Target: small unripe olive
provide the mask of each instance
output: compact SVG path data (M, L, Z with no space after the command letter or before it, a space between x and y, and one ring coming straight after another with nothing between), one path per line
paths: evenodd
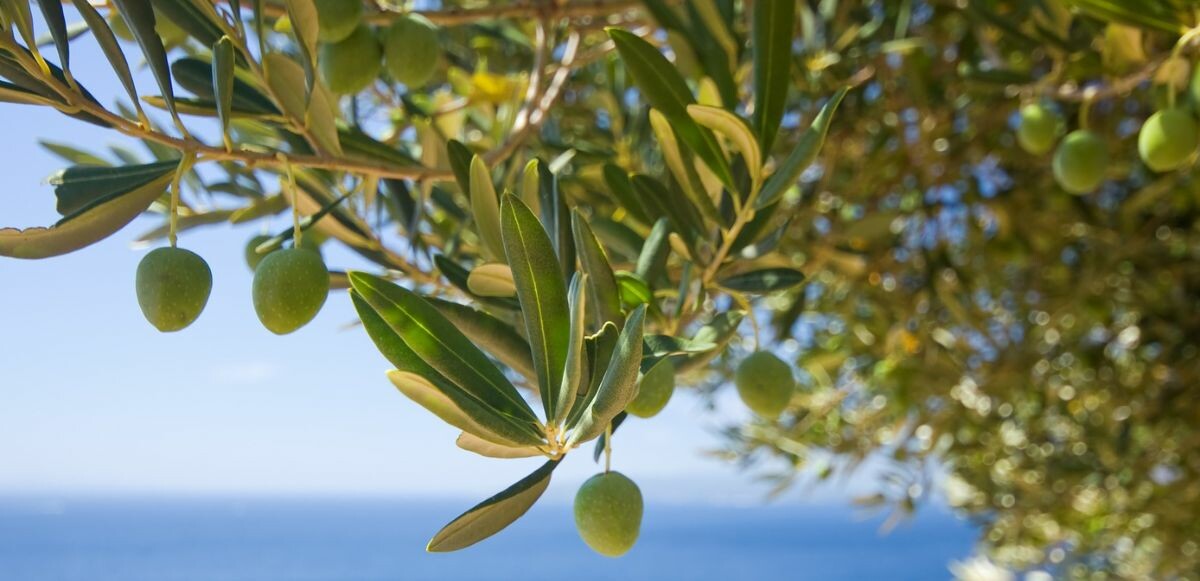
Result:
M389 29L386 36L384 48L384 60L387 70L393 79L410 87L420 87L428 81L436 70L441 52L436 25L421 15L410 15L399 18Z
M206 262L197 254L181 248L165 247L153 250L144 257L137 268L135 285L139 305L146 319L161 332L172 332L184 329L197 319L207 303L212 287L212 273Z
M1049 152L1056 142L1060 125L1060 119L1053 111L1039 104L1030 104L1023 107L1020 112L1020 122L1017 132L1018 143L1026 151L1032 154L1039 155Z
M655 416L667 405L675 389L675 367L670 359L665 359L652 366L643 376L639 384L637 395L626 407L626 411L638 417L647 418Z
M1140 130L1138 138L1138 150L1141 158L1148 167L1157 172L1165 172L1180 168L1190 160L1197 147L1197 124L1190 112L1182 108L1173 108L1156 112L1147 119Z
M638 539L643 512L643 500L640 490L634 482L619 472L612 471L594 475L581 486L574 500L574 513L577 529L585 543L596 552L609 557L618 557L629 551Z
M775 419L785 410L793 395L796 385L791 367L771 352L759 351L745 358L739 365L735 374L735 381L739 395L745 404L757 414L767 419Z
M1055 153L1052 164L1053 173L1060 186L1069 193L1081 194L1093 191L1103 182L1109 159L1106 143L1095 134L1087 130L1076 130L1065 137Z
M321 42L334 43L342 41L351 35L359 25L363 10L361 0L313 0L318 16L318 38Z
M259 253L257 249L264 243L272 239L272 236L263 234L254 236L248 241L244 251L244 258L251 271L255 271L258 265L266 255L279 250L279 247L264 253ZM313 232L303 236L300 247L320 253L320 243Z
M349 36L339 42L322 44L318 59L322 78L331 91L338 94L349 94L356 93L371 85L377 77L381 66L381 49L370 29L365 26L358 26Z
M311 321L321 309L328 295L329 283L329 273L320 255L316 252L302 248L288 248L269 253L261 261L255 271L252 287L253 304L260 320L267 329L278 335L291 333Z

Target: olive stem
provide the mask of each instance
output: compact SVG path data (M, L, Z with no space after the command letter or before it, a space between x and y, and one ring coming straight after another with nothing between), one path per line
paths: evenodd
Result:
M187 151L180 160L175 171L171 184L171 191L169 211L169 225L168 238L170 246L174 248L177 246L178 216L181 194L181 183L183 175L190 170L194 160L194 155Z
M612 436L612 424L611 422L606 426L605 433L605 446L604 450L605 460L605 473L611 472Z
M1078 115L1078 122L1081 130L1089 130L1088 118L1090 111L1096 92L1094 88L1090 88L1085 91Z
M287 185L291 198L293 226L293 248L299 248L302 240L303 230L300 224L300 218L298 204L298 193L293 169L286 156L280 153L278 157L283 165L287 180Z
M1172 49L1171 56L1166 62L1173 63L1177 61L1183 49L1200 34L1200 27L1194 27L1183 33ZM1175 107L1178 88L1173 78L1168 78L1168 92L1167 96L1168 108L1173 108Z

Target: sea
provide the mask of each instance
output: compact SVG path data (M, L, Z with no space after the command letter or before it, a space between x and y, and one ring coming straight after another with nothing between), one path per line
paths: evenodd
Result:
M365 499L297 498L160 498L0 499L0 579L25 581L320 580L504 580L677 579L716 580L949 580L948 562L968 558L979 533L975 527L938 508L924 510L886 534L881 531L882 517L865 518L846 506L761 505L729 507L648 504L637 546L617 560L593 554L577 536L569 504L542 503L499 535L456 553L430 554L423 551L431 534L473 503L469 502Z

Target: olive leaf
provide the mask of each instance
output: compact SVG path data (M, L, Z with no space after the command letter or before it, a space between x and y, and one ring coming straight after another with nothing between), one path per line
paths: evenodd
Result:
M628 173L614 164L606 163L602 171L605 184L610 192L621 207L625 209L637 220L648 225L661 216L657 210L657 206L647 204L639 198L634 189Z
M547 419L555 417L558 403L558 391L567 359L570 333L567 294L562 273L548 235L539 220L518 197L506 193L501 206L501 224L504 247L516 286L527 336L530 341L539 389Z
M224 34L217 20L219 16L210 2L198 0L151 0L154 7L158 12L205 46L213 46Z
M665 163L679 185L705 217L715 223L720 223L721 219L712 200L699 182L699 177L694 168L681 150L668 120L657 109L651 109L649 113L649 121L661 148Z
M540 167L540 160L535 158L529 161L523 169L521 185L519 194L521 198L536 216L540 213L541 170Z
M161 39L155 31L156 17L150 0L113 0L113 3L127 23L144 55L147 64L156 80L167 108L178 126L182 129L182 123L179 119L174 100L174 91L166 52Z
M798 286L805 280L805 276L801 271L789 268L778 267L762 269L733 275L719 280L718 284L724 288L740 292L757 293L766 293L789 289Z
M560 460L549 460L535 471L503 491L487 499L464 513L443 527L428 543L427 552L448 552L463 549L496 534L525 514L532 505L538 500L550 483L551 476Z
M68 32L61 0L36 0L52 38L60 59L60 66L65 70L70 70L70 36Z
M505 247L501 231L500 205L489 168L480 156L473 156L470 165L469 193L472 212L483 246L484 254L496 260L503 260L505 256Z
M539 445L543 440L538 431L531 426L527 418L523 420L505 411L506 405L497 407L474 391L461 387L429 364L411 347L379 310L369 303L355 287L354 273L350 273L352 301L366 331L384 357L400 371L420 377L418 381L406 375L391 377L393 382L405 395L443 420L462 430L471 431L482 438L499 443L522 445ZM439 395L430 394L426 384L433 387ZM471 422L462 422L460 416L466 416Z
M657 281L665 275L665 265L670 252L668 237L671 231L670 222L664 217L656 222L645 240L635 266L635 273L645 281Z
M700 125L724 135L742 155L751 178L755 184L760 183L762 178L762 153L752 129L737 115L724 109L703 105L694 104L687 106L687 113Z
M642 306L631 312L621 332L600 384L585 411L579 418L577 424L568 426L572 431L567 441L568 448L597 437L602 433L615 416L623 410L636 394L636 382L643 351L643 327L646 307Z
M30 228L22 230L11 228L0 229L0 256L29 259L45 258L69 253L104 239L122 228L144 211L164 193L174 174L178 161L164 164L152 164L156 170L140 173L136 179L124 173L124 178L111 180L97 179L97 190L102 194L90 197L76 196L68 206L72 211L55 225L49 228ZM94 170L119 170L123 168L88 168Z
M587 273L576 273L572 278L568 296L570 333L564 370L550 421L551 425L558 425L564 420L570 410L584 377L584 366L586 355L584 350L585 330L585 316L587 304L585 290L588 277Z
M120 81L135 108L140 118L144 117L129 66L120 44L104 18L87 0L72 0L73 4L85 22Z
M233 150L233 143L229 133L229 129L232 116L232 105L234 86L234 47L231 39L227 36L222 36L212 47L213 62L211 67L213 90L215 97L216 107L222 130L222 136L227 150Z
M488 297L515 297L517 293L512 270L507 264L499 263L484 263L471 270L466 282L471 292L479 296Z
M733 188L733 181L729 166L714 136L707 130L700 127L687 113L687 106L695 103L694 97L679 73L655 47L633 33L613 27L605 29L614 43L635 82L651 106L659 110L672 124L677 134L713 171L727 187Z
M461 389L528 430L531 435L540 433L539 422L529 406L503 374L472 342L429 303L414 293L378 277L360 272L351 272L350 277L352 287L374 310L413 352L429 367ZM518 442L535 444L539 438L531 438Z
M769 153L775 141L785 110L788 90L792 83L791 74L793 34L796 23L795 2L779 1L754 2L752 7L751 42L753 67L754 103L752 126L758 137L758 144L764 154Z
M607 322L594 334L584 338L584 352L587 357L588 368L587 372L588 381L581 383L565 422L565 426L572 426L577 424L579 420L588 409L588 404L594 399L595 393L602 381L616 346L619 332L617 326L612 322Z
M603 247L600 243L587 220L576 208L572 213L573 230L575 238L575 244L582 269L587 275L588 288L593 299L589 302L589 310L593 312L597 329L609 320L619 325L623 323L624 317L622 312L619 292L611 265Z
M430 297L429 301L452 323L468 337L498 360L526 378L532 379L536 377L529 343L512 327L494 316L466 305Z
M310 93L315 84L315 77L319 28L318 15L313 0L285 0L285 4L292 31L297 40L297 45L300 50L306 82L306 95Z
M519 310L519 303L515 298L506 298L486 297L474 294L468 285L470 271L465 267L444 255L440 254L434 256L434 263L438 270L453 286L480 303L492 307L512 311Z
M475 453L485 457L503 459L526 458L545 454L541 448L534 446L514 446L498 444L479 437L469 432L463 431L456 440L456 445L461 449Z
M834 94L822 108L808 129L804 132L795 148L782 164L766 180L755 205L756 209L762 209L778 201L799 179L804 170L815 161L822 148L834 114L849 88L842 88Z

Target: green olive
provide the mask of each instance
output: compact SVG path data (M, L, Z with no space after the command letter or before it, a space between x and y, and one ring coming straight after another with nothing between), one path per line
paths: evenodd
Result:
M244 251L244 258L251 271L255 271L258 265L266 255L279 250L279 247L264 253L258 253L258 247L272 238L272 236L263 234L254 236L248 241ZM307 233L303 236L300 247L320 253L320 242L314 233Z
M609 557L618 557L629 551L638 539L643 512L643 500L640 490L634 482L619 472L612 471L594 475L581 486L574 500L574 513L577 529L585 543L596 552Z
M352 34L359 25L363 10L361 0L314 0L314 4L317 11L319 31L318 38L321 42L334 43L344 40Z
M333 92L339 94L349 94L356 93L371 85L378 76L381 64L381 49L370 29L364 26L359 26L345 39L336 43L326 43L321 45L319 57L319 67L324 81Z
M427 83L437 69L441 53L437 26L421 15L410 15L399 18L387 32L384 48L384 60L387 70L393 79L411 88L419 87Z
M647 371L643 376L639 384L637 395L626 407L626 411L638 417L647 418L655 416L667 405L675 389L675 367L670 359L662 359Z
M796 385L791 367L771 352L759 351L745 358L739 365L735 374L735 381L739 395L745 404L758 415L768 419L775 419L785 410L793 395Z
M1107 144L1095 134L1087 130L1076 130L1065 137L1055 153L1052 164L1053 173L1057 181L1065 191L1075 194L1081 194L1093 191L1103 182L1109 159Z
M1140 130L1138 138L1138 151L1145 164L1151 169L1157 172L1164 172L1178 169L1189 162L1198 145L1197 124L1189 111L1181 108L1173 108L1156 112L1147 119Z
M1020 112L1020 122L1017 132L1018 142L1023 149L1029 153L1037 155L1045 154L1053 148L1056 141L1061 123L1057 114L1039 104L1030 104L1023 107Z
M174 332L186 328L196 320L206 306L212 287L212 275L209 266L198 254L181 248L165 247L153 250L144 257L137 268L135 285L139 305L146 319L161 332Z
M253 303L259 319L268 330L280 335L291 333L311 321L321 309L327 298L329 286L329 273L319 253L304 248L288 248L269 253L261 261L256 269L252 286Z

